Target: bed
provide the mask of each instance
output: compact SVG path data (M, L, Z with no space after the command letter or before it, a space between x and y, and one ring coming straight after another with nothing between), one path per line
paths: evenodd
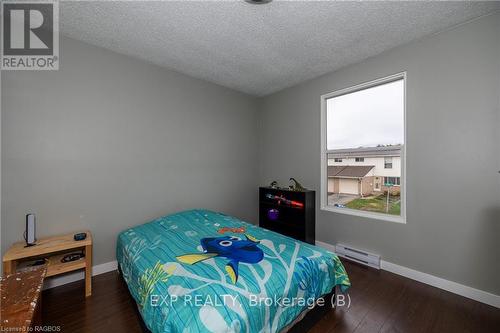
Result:
M116 251L119 268L147 328L153 333L176 332L281 332L286 331L301 318L324 295L330 294L338 285L343 292L351 285L345 269L336 255L324 249L298 241L242 221L234 217L206 210L190 210L166 216L121 232L118 237Z

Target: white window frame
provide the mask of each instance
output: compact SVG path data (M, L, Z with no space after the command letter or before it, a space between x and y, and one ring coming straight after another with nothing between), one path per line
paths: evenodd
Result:
M393 157L391 156L387 157L384 157L384 169L392 169L393 167ZM388 164L390 164L390 167L387 167ZM387 161L390 160L390 162Z
M407 99L406 88L407 76L405 71L399 73L346 88L322 95L321 96L321 159L320 202L320 210L344 214L364 217L370 220L381 220L400 223L406 223L406 157L407 135L407 120L406 109ZM388 83L403 79L404 99L403 121L404 129L404 144L401 151L401 176L400 181L401 211L401 215L397 216L381 213L358 210L347 208L340 208L328 205L327 161L327 100L336 97Z
M384 183L382 184L386 184L388 183L387 179L393 178L395 180L399 179L399 184L396 184L396 181L392 183L393 182L388 182L394 184L393 185L393 186L397 186L400 187L401 181L401 177L387 176L385 177L384 178Z

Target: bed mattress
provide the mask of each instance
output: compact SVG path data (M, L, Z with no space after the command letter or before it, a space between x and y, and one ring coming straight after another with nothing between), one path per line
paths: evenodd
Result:
M344 292L351 284L344 268L336 255L326 250L273 232L242 221L234 217L206 210L190 210L162 217L148 223L126 230L119 234L117 244L117 260L124 278L148 329L154 333L175 332L280 332L310 307L323 295L330 293L337 284Z

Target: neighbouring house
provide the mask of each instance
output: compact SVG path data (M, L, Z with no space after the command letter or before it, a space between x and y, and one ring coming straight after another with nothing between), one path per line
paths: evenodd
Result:
M328 154L328 192L336 194L348 194L364 196L383 192L390 189L391 193L396 194L400 193L401 175L401 145L388 146L332 150ZM385 186L388 184L393 184L393 186Z

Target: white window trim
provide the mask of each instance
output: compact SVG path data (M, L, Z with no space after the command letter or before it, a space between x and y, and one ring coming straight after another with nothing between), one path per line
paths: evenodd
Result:
M350 215L364 217L373 220L381 220L402 223L406 223L406 213L407 209L406 200L406 157L407 135L407 117L406 113L407 107L407 100L406 87L407 77L406 72L402 72L396 74L332 92L321 96L321 153L320 210ZM327 128L327 100L331 98L336 97L391 82L395 81L403 79L404 87L404 113L403 117L404 129L404 144L401 153L401 173L400 184L401 208L401 216L396 216L382 213L370 212L345 208L332 207L328 205L327 182Z
M386 182L387 178L395 178L395 179L399 178L399 182L400 184L395 184L395 183L394 181L393 186L397 186L400 187L401 182L401 177L391 176L384 176L384 184L388 183Z
M391 156L387 157L384 157L384 169L392 169L393 167L393 157ZM387 162L388 158L390 159L390 162ZM388 164L390 164L390 167L387 167Z

